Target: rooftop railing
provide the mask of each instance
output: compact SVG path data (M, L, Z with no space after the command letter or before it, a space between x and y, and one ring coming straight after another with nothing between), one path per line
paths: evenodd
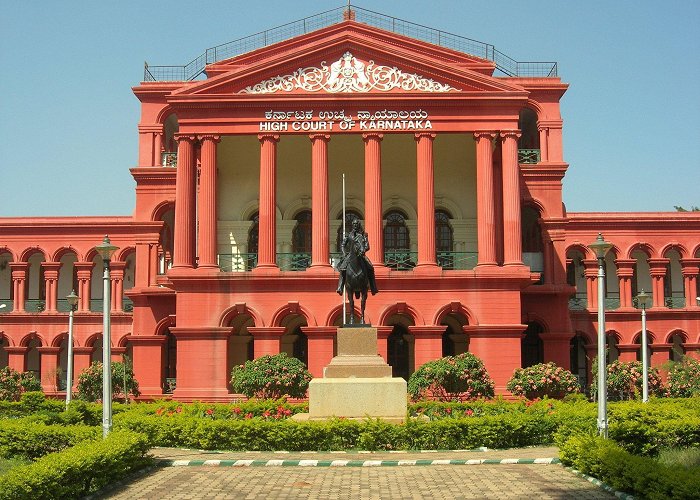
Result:
M348 10L355 21L388 31L437 45L494 62L497 70L505 76L522 77L557 77L557 62L519 62L497 50L493 45L351 5L347 5L329 10L223 44L208 48L205 52L183 66L156 66L145 63L144 70L144 81L193 81L204 73L206 65L230 58L341 22L348 17Z

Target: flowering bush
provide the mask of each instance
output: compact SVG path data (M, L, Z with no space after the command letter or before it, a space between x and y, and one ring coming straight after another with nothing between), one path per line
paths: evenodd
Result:
M77 387L79 399L94 402L102 399L102 382L103 366L101 362L93 362L90 366L82 371L79 375ZM140 395L138 384L134 377L133 368L126 357L126 363L116 362L111 362L112 384L112 398L117 395L121 396L121 398L126 399L124 389L125 381L129 393L134 396Z
M471 353L464 353L459 355L445 357L425 363L415 372L410 377L408 383L408 391L413 401L421 399L436 399L440 401L461 401L494 397L494 383L486 371L482 361Z
M672 397L687 397L700 396L700 361L685 356L680 363L673 363L670 367L667 380L669 392Z
M261 399L278 399L283 396L288 396L294 398L304 398L312 375L306 368L303 362L293 357L289 357L285 352L274 355L266 355L234 367L231 376L231 384L234 391L249 397L255 397Z
M613 401L637 399L642 397L643 383L643 367L641 362L637 361L627 362L622 362L617 360L607 365L607 377L606 381L607 389L607 400ZM649 384L649 396L667 396L667 391L663 385L662 381L656 368L649 368L648 372ZM591 393L594 399L597 397L597 359L595 359L592 365L593 371L593 382L591 386Z
M19 401L20 397L24 392L35 391L41 391L41 385L32 372L19 372L9 367L5 367L0 370L0 400Z
M526 368L520 368L516 369L513 376L507 384L507 389L513 394L517 396L523 396L529 399L541 398L545 396L554 399L560 399L569 394L580 392L580 387L576 376L569 371L563 368L558 366L553 362L534 365Z

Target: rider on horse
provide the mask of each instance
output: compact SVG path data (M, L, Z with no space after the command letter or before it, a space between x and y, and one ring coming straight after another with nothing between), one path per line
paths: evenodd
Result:
M352 221L352 228L350 232L345 234L341 247L343 256L337 268L340 273L339 284L338 283L337 293L342 296L346 278L346 271L351 254L351 245L357 243L362 252L361 261L369 280L370 290L373 295L377 293L377 289L374 270L373 266L364 253L369 250L369 243L367 233L364 232L359 220L356 219Z

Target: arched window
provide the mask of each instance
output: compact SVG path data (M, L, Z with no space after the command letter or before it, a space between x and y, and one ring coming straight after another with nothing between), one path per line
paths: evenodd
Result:
M539 284L543 283L544 273L544 262L543 243L540 225L539 223L540 215L539 211L532 207L525 206L522 210L521 215L522 246L523 262L530 267L531 271L542 273Z
M527 328L525 331L525 335L521 342L521 364L523 368L544 362L544 355L543 342L540 335L544 330L540 324L535 322L531 322L527 324Z
M311 252L312 236L312 214L310 210L305 210L298 213L295 218L297 222L292 235L292 240L293 252L302 252L306 253Z
M571 372L577 377L582 390L586 390L588 386L588 368L586 352L586 339L579 333L577 333L570 342L570 362Z
M446 210L435 210L435 232L436 250L439 252L453 252L453 230L450 222L451 216Z
M362 221L362 217L359 213L355 211L350 210L346 211L345 220L346 231L349 231L351 227L354 220ZM337 252L343 251L341 247L343 238L343 227L342 223L338 229L337 235L336 246ZM338 218L342 220L342 214L340 214Z
M518 142L519 163L534 164L540 162L540 155L539 132L537 126L537 114L531 109L527 108L523 108L520 112L519 116L518 127L521 132Z
M408 331L403 325L398 324L393 326L392 332L387 339L388 363L392 368L392 377L401 377L408 380L409 376L409 346L407 341Z
M415 265L414 259L411 258L409 232L406 223L406 216L402 211L395 210L386 213L386 224L384 228L384 239L385 261L386 266L398 270L407 270L412 269Z
M165 344L165 348L163 353L164 357L163 370L164 379L163 381L165 393L171 393L176 389L177 367L177 339L168 329L165 334L167 340Z
M248 243L247 247L250 254L258 254L259 228L259 214L257 211L250 219L252 223L248 233Z
M438 265L445 269L454 269L453 240L453 230L450 222L451 216L446 210L435 210L435 241Z

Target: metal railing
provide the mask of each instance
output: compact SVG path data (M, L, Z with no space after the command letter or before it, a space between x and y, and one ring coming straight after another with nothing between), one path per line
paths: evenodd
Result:
M176 388L176 378L166 378L165 380L164 389L164 393L168 394L172 394Z
M102 312L103 310L103 299L101 298L99 299L91 299L89 303L89 310L92 312Z
M575 311L582 310L586 309L587 305L587 298L586 294L578 295L570 297L569 302L568 308Z
M608 297L606 298L605 299L605 309L608 310L614 310L619 308L620 306L620 298L618 297Z
M541 160L541 149L518 149L518 162L521 164L538 164Z
M218 254L218 263L219 267L222 272L238 272L249 271L256 267L257 263L257 253L241 253L237 254Z
M404 271L411 270L416 266L417 260L417 252L412 252L407 250L405 251L385 251L384 255L385 265L393 270Z
M349 8L352 12L351 17L357 22L468 54L495 62L497 71L507 76L524 77L556 77L558 70L556 62L519 62L497 50L493 45L422 25L351 5L347 5L329 10L223 44L209 48L205 52L183 66L164 66L144 65L144 81L189 81L197 79L204 72L206 65L236 56L301 35L341 22L346 18Z
M678 309L686 307L686 300L684 296L673 296L671 297L665 297L664 303L667 308L674 309Z
M439 266L443 268L443 270L470 270L474 268L478 261L476 252L452 252L442 251L437 253L437 262Z
M44 311L46 307L45 300L41 299L27 299L25 302L25 311L28 313L39 313Z
M281 271L302 271L311 266L311 252L292 252L290 253L277 253L277 264Z
M477 265L477 252L437 252L437 261L439 266L446 270L471 270ZM257 253L242 253L238 254L218 254L219 269L223 272L242 272L249 271L257 266ZM301 271L307 269L311 263L311 254L306 252L295 252L291 253L277 253L277 264L282 271ZM386 251L384 257L385 265L395 270L412 270L417 264L417 252L405 251ZM331 252L330 257L331 262L334 267L340 261L342 254L338 252Z
M4 305L6 307L1 307L0 310L0 314L5 313L11 312L13 309L14 305L14 301L10 299L2 299L4 300L0 300L0 305Z
M177 166L177 158L178 152L161 152L161 165L164 167L173 167L173 168Z

